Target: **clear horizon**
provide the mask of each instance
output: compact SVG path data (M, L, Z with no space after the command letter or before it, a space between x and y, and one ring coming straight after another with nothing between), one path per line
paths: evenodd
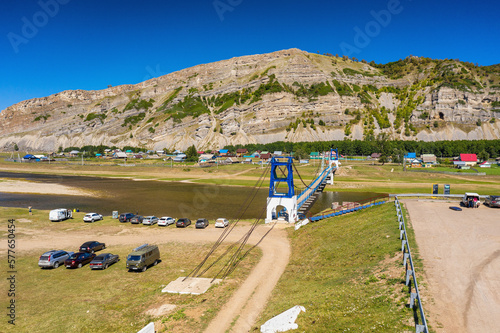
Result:
M27 99L43 97L66 90L99 90L111 85L134 84L193 66L241 56L266 53L293 48L297 48L311 53L348 55L378 63L385 63L405 58L410 55L439 59L457 59L485 66L499 63L499 48L500 23L496 16L500 9L500 4L492 1L483 2L479 5L471 1L454 1L426 2L410 0L356 1L349 3L325 1L316 1L306 4L297 0L281 1L263 1L223 0L172 2L156 0L139 3L130 0L101 2L90 0L84 3L74 0L33 0L22 2L3 2L0 14L2 19L0 52L4 66L0 67L0 110Z

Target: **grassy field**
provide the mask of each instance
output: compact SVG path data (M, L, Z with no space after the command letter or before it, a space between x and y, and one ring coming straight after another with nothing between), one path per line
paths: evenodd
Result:
M432 193L432 184L440 184L440 193L442 193L444 184L451 184L451 194L461 194L467 191L477 192L481 194L489 194L500 193L500 176L495 175L477 176L464 173L459 173L452 175L433 172L432 168L425 172L404 172L401 166L390 164L383 165L364 162L354 162L350 164L343 165L335 179L335 186L326 186L325 190L330 191L347 191L362 192L366 191L384 193Z
M134 246L110 246L102 252L111 252L119 255L122 260L103 271L91 271L87 265L79 269L68 269L61 267L54 269L40 269L37 264L39 257L44 251L23 251L23 245L29 243L34 233L41 230L46 234L82 232L94 235L107 234L114 234L118 231L117 221L107 217L102 221L91 224L81 222L84 213L75 213L75 219L59 223L48 222L48 211L36 211L29 217L26 209L0 208L1 238L6 239L8 217L15 217L20 230L16 234L17 247L16 254L16 326L6 325L5 314L0 331L5 332L136 332L151 321L156 321L157 332L201 332L229 298L260 258L261 254L259 249L253 250L228 279L213 287L205 294L201 296L168 294L161 292L162 288L171 281L187 274L203 259L211 244L191 244L176 242L159 244L162 262L143 273L128 272L125 266L125 259ZM148 310L157 308L165 304L176 305L176 310L159 318L147 314ZM0 290L5 296L9 287L4 273L0 282ZM0 259L2 272L6 272L6 253L2 252ZM7 308L8 297L2 297L0 303L3 309ZM23 222L23 217L29 218L31 223ZM226 249L224 245L216 253L220 253ZM221 269L221 265L217 264L213 270ZM131 229L144 227L128 225ZM1 250L7 249L5 244ZM75 244L75 248L81 244Z
M348 215L328 219L310 224L296 231L290 230L290 237L292 244L292 257L288 266L258 322L259 326L272 317L296 305L303 305L307 311L299 315L297 322L300 332L373 332L396 332L413 331L413 311L406 307L409 297L403 281L404 270L401 264L402 260L396 214L394 204L387 204Z

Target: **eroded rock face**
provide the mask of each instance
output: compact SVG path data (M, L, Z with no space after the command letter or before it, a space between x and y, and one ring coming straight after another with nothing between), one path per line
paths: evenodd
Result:
M500 101L500 90L484 89L480 92L466 92L451 88L430 86L420 87L414 98L421 96L421 101L412 112L410 122L418 129L409 134L393 127L398 109L403 104L394 93L368 90L369 104L360 97L364 85L378 89L384 87L404 87L412 84L407 78L392 80L382 75L379 70L368 65L291 49L265 54L241 57L193 67L133 85L124 85L97 91L74 90L20 102L0 112L0 149L10 150L16 143L21 150L56 150L61 147L92 145L141 146L151 149L184 149L193 144L200 149L217 149L229 144L266 143L277 141L290 141L343 140L346 136L352 139L363 139L369 129L369 108L389 110L388 118L392 127L381 129L376 121L372 128L372 135L387 131L394 139L444 140L473 139L500 139L500 112L492 112L492 103ZM235 103L222 110L212 102L218 97L236 92L255 91L260 87L274 81L287 88L275 93L265 93L258 99ZM334 91L312 97L299 96L296 92L299 86L307 88L320 83L331 85L346 84L352 91L348 95ZM205 108L205 112L196 117L175 115L183 110L164 112L185 99L197 99ZM300 121L313 119L314 126ZM359 110L362 119L354 118ZM140 102L153 104L141 107ZM345 67L354 70L347 73ZM437 121L439 126L431 126ZM351 130L345 130L346 124Z

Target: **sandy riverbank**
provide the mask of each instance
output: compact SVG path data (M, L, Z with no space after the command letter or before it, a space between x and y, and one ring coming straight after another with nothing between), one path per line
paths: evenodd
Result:
M77 188L53 183L40 183L27 181L4 179L0 179L0 192L11 193L21 193L44 194L71 195L80 196L85 196L96 195L95 193Z

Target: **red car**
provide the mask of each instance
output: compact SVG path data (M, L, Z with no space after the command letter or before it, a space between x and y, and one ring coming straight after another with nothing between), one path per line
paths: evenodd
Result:
M80 268L84 265L87 264L93 260L96 255L94 253L82 252L79 252L72 254L69 258L65 260L64 264L65 264L66 268Z

